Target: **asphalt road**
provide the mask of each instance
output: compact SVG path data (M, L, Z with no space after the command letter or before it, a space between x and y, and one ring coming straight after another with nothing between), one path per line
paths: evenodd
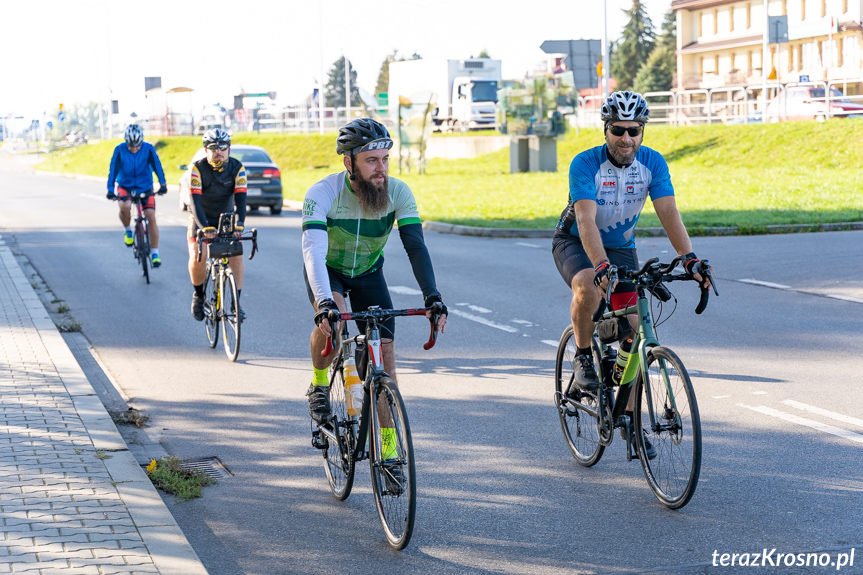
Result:
M409 317L397 322L399 376L414 435L419 493L416 532L407 550L398 553L387 548L374 509L366 465L360 465L353 495L344 503L329 494L320 453L312 448L304 393L311 375L307 341L313 322L302 278L299 213L250 215L246 225L258 227L261 251L247 266L243 303L248 314L238 363L207 347L203 327L189 316L191 290L186 269L185 215L177 211L174 194L159 200L163 263L147 286L122 240L115 204L105 200L103 184L0 171L0 234L32 263L58 298L63 298L112 377L135 407L152 417L151 432L169 452L184 458L218 456L234 475L205 490L203 498L179 504L166 497L176 519L213 575L339 572L437 574L475 573L546 574L713 571L714 552L743 554L776 548L779 553L856 551L855 565L842 572L863 572L863 408L861 362L863 348L863 232L694 239L695 251L714 265L720 292L702 316L695 316L696 286L675 284L679 307L658 332L661 342L677 351L693 375L704 430L704 458L698 490L689 505L677 512L664 509L649 491L638 462L628 462L619 438L593 469L579 467L566 448L552 401L555 344L568 320L569 293L552 263L549 240L490 239L426 233L440 288L452 312L446 333L429 353L422 350L429 324ZM397 308L422 304L396 231L386 253L385 271ZM638 240L640 258L672 256L664 237ZM836 567L778 567L763 570L775 573L825 572Z

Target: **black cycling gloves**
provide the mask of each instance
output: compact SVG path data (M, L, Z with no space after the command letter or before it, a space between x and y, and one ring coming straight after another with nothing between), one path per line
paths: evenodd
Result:
M159 195L163 195L167 193L167 186L164 184L162 184L156 193Z
M109 200L113 200L117 198L117 197L113 190L109 190L107 193L106 198Z
M332 299L324 299L319 302L318 306L318 310L314 317L315 324L319 326L321 322L326 320L330 311L338 312L338 307Z
M609 271L613 268L612 264L607 260L602 260L596 265L595 270L594 283L596 287L599 287L601 283L603 278L607 276Z
M701 272L701 260L697 258L696 254L693 252L691 252L682 256L683 266L687 273L691 275Z
M441 303L441 313L448 316L447 306L442 303L442 297L438 294L434 294L425 298L424 305L427 309L430 306L435 303Z

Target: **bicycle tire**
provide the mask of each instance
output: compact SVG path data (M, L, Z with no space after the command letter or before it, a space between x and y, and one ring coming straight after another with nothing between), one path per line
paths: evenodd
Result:
M213 265L208 262L206 277L204 284L205 289L204 310L204 322L208 343L210 348L215 348L218 343L220 327L220 314L217 281L217 277L213 277Z
M372 423L369 440L370 448L369 456L372 482L372 488L378 514L387 540L391 547L397 550L403 550L409 542L413 531L416 509L416 489L415 464L410 429L403 401L396 385L389 377L383 376L376 383L375 401L371 408ZM396 445L396 465L401 471L401 482L395 481L393 474L384 467L382 457L385 446L381 430L381 414L378 410L381 404L386 408L385 414L394 422Z
M330 487L334 495L338 500L343 501L350 495L354 479L355 463L353 454L356 443L355 426L348 416L344 388L344 374L341 359L334 366L330 380L330 400L333 417L331 421L331 429L339 439L338 444L334 446L331 439L328 448L323 451L326 472Z
M662 504L671 509L680 509L690 501L696 489L701 467L702 443L700 419L694 391L689 375L678 356L668 348L654 347L648 352L646 370L649 380L649 386L644 385L642 371L638 373L636 380L635 428L645 430L637 434L635 439L645 477L652 491ZM645 456L644 439L646 435L656 452L656 459L650 460ZM647 405L649 401L653 406L657 428L652 430ZM663 373L667 376L669 387L663 383Z
M146 221L140 218L136 223L136 243L138 247L136 249L146 282L148 285L150 283L149 272L149 256L150 252L149 245L149 240L148 227Z
M564 331L559 342L555 365L555 401L563 433L570 451L580 465L590 467L598 463L605 449L600 440L599 429L599 416L594 416L563 399L573 377L575 357L577 349L574 338L573 329L570 324ZM599 405L598 392L580 392L578 402L599 413ZM596 365L601 366L595 356Z
M239 299L235 276L230 269L225 269L221 277L220 295L221 299L221 313L223 344L226 355L230 361L235 362L239 354L241 334L241 323L238 312L239 304Z

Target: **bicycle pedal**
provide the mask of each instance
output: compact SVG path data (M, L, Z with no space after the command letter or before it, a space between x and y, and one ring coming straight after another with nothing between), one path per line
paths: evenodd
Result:
M328 449L329 446L327 438L322 434L321 435L320 430L315 430L312 434L312 446L317 449L322 450Z

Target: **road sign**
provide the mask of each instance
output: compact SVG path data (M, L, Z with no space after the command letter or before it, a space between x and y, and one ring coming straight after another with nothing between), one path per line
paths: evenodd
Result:
M49 121L45 123L48 129L52 129L53 127L53 122Z
M809 75L800 75L799 78L799 82L810 82L810 78Z
M565 62L567 69L572 70L576 87L595 87L598 83L596 64L598 59L601 59L601 41L597 39L581 40L572 40L544 41L539 48L548 54L566 54Z
M777 68L773 67L771 72L768 77L769 80L776 80L777 78L777 74L776 69Z
M58 114L58 119L60 122L64 122L66 119L66 115L64 112L60 111Z
M769 30L769 43L788 43L789 39L788 34L788 18L786 14L782 16L768 16Z

